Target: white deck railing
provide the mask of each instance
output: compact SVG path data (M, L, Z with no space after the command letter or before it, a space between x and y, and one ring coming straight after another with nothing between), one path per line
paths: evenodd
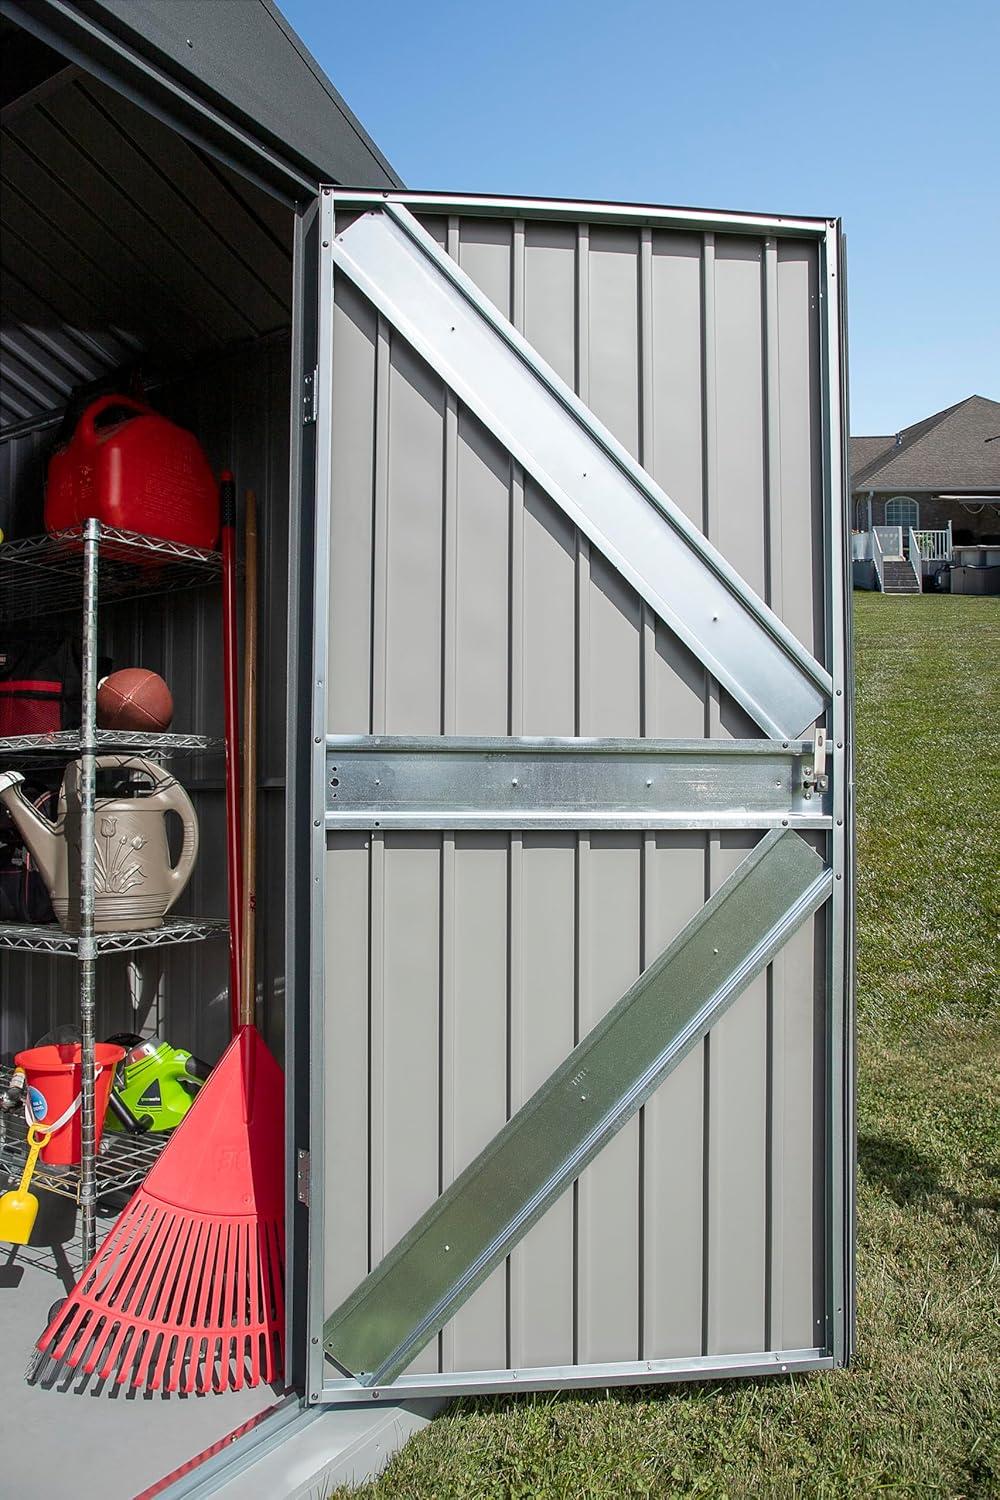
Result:
M950 561L952 548L951 523L945 529L911 529L911 546L912 548L914 539L921 558L925 561Z
M883 553L878 528L872 530L872 556L878 581L878 587L880 591L884 591Z
M915 577L919 592L923 592L922 577L922 554L919 539L912 526L908 533L908 560Z

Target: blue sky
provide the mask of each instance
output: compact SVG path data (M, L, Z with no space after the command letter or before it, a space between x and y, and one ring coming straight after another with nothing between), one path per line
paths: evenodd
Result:
M1000 399L1000 0L911 0L829 5L642 0L374 0L348 6L335 0L278 0L293 25L409 187L625 200L842 216L848 236L852 431L890 433L974 392Z

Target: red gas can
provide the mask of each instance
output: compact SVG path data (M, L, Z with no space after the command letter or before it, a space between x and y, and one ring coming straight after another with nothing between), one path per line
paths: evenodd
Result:
M46 530L57 531L78 526L89 517L111 526L202 548L213 548L219 535L218 487L206 456L194 435L128 396L110 395L97 399L83 412L70 443L54 452L49 464L44 517Z

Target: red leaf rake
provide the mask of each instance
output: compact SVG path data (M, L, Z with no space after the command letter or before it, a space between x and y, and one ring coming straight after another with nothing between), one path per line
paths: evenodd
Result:
M145 1180L116 1221L72 1293L53 1315L37 1346L49 1358L121 1386L203 1393L280 1380L284 1362L284 1089L282 1073L255 1026L252 963L240 952L241 908L253 883L255 777L247 784L246 853L250 880L242 881L238 862L231 857L229 887L232 968L239 1024L233 1039ZM239 742L238 703L235 691L236 650L234 530L235 494L231 476L223 476L224 674L226 682L227 820L231 852L238 844L239 796L236 748ZM246 592L248 623L256 602L256 524L253 497L248 497ZM256 629L247 629L249 656L256 651ZM247 684L254 681L256 663L247 659Z

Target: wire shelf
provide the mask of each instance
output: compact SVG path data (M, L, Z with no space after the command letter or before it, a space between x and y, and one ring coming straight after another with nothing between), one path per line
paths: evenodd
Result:
M95 733L95 750L120 749L126 752L166 756L220 753L224 748L224 740L220 737L181 733L146 733L99 729ZM25 753L50 755L59 760L79 754L83 744L81 731L74 729L27 735L0 736L0 756L6 757Z
M0 544L0 624L80 609L82 602L83 564L83 528L76 528ZM221 571L221 554L98 524L96 529L99 546L98 597L100 605L140 595L148 597L203 586L217 579Z
M222 918L190 918L166 921L160 927L129 931L97 932L94 937L97 954L152 948L200 941L223 935L228 931L228 922ZM79 936L54 924L36 925L0 922L0 948L79 957Z
M155 1162L170 1136L166 1131L139 1135L112 1132L105 1130L96 1160L96 1195L98 1199L130 1192L141 1183ZM18 1178L24 1166L27 1149L24 1111L16 1109L0 1115L0 1170ZM39 1158L30 1186L79 1203L80 1185L80 1165L59 1167L51 1166ZM0 1087L5 1087L11 1079L13 1068L0 1064Z

